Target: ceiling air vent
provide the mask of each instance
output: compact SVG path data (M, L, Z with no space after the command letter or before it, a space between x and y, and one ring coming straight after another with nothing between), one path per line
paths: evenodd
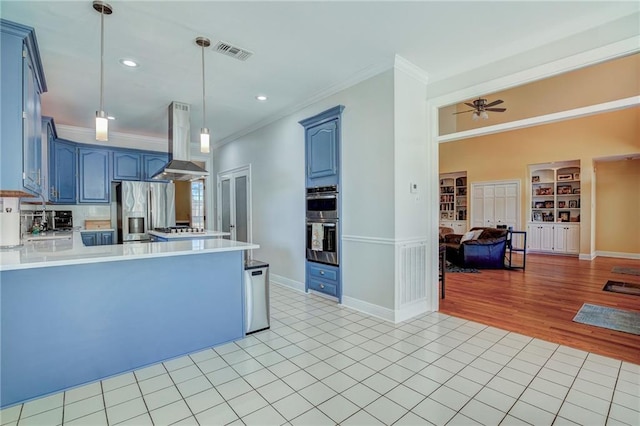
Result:
M213 48L214 51L221 53L225 55L230 56L239 60L244 61L254 54L253 52L234 46L229 43L223 41L219 41Z

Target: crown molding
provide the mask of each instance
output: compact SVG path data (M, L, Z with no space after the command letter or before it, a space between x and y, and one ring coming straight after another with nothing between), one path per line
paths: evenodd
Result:
M91 129L73 126L56 124L57 135L61 138L76 142L103 146L106 145L114 147L127 148L132 148L144 150L168 152L168 143L167 139L154 137L136 135L117 132L109 132L109 142L100 142L95 140L95 130Z
M428 84L429 78L428 73L424 70L401 56L395 55L394 65L394 69L402 71L425 85Z

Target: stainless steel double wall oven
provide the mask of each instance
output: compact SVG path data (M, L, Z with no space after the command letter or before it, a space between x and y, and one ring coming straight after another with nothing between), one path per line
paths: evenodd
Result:
M329 186L308 188L306 190L306 256L307 260L335 266L339 266L339 196L337 184Z

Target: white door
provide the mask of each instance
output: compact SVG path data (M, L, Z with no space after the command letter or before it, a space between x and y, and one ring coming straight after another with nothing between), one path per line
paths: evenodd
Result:
M576 225L568 226L567 233L567 244L566 242L567 253L578 254L580 250L579 244L580 240L580 227Z
M485 186L473 186L472 189L471 221L471 227L482 227L486 226L484 220L485 215L484 212L484 194Z
M483 193L484 193L483 204L483 218L482 222L484 227L495 227L495 215L496 211L495 200L496 202L495 193L495 185L485 185Z
M224 237L233 240L247 242L251 242L250 175L249 167L229 172L218 174L218 227L221 231L231 233L230 237Z
M511 226L514 230L518 230L519 222L519 201L520 195L519 186L519 182L511 181L511 182L471 184L472 188L471 223L473 227L494 227L501 225Z
M517 186L514 182L509 184L499 185L495 185L495 216L494 214L495 225L505 225L514 229L516 229L517 223L517 212L518 208L517 203L518 199L517 192Z
M554 230L554 251L562 253L566 252L567 229L565 226L557 225Z
M540 249L543 251L553 251L554 247L554 225L540 225L541 231L541 241L540 239L541 244Z

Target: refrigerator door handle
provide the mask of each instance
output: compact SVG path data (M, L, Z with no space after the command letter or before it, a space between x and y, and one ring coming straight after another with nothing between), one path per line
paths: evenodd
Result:
M147 212L148 216L147 220L148 226L147 225L149 231L154 229L153 220L153 215L152 192L150 187L147 193L147 207L148 205Z

